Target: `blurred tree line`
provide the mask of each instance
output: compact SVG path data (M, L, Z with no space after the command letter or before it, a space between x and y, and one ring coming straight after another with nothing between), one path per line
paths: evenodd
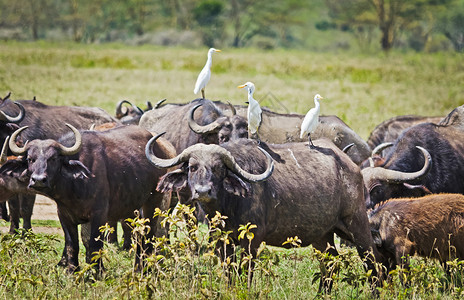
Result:
M150 43L169 45L178 43L186 45L209 46L225 45L235 47L257 46L266 49L277 47L290 48L301 48L323 43L328 44L327 39L339 40L341 32L355 41L361 50L369 50L377 40L376 49L387 51L396 47L411 48L417 51L445 50L447 45L451 45L455 51L464 52L464 0L314 0L310 1L296 0L267 1L263 0L58 0L0 0L0 39L36 40L40 39L71 40L84 43L119 41L134 41L139 44Z

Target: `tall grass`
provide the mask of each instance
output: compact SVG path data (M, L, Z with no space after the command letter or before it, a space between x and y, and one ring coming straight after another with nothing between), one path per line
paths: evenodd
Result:
M0 237L0 297L6 299L14 298L93 299L97 298L126 299L196 299L200 298L231 299L312 299L316 297L348 299L371 299L375 293L381 299L402 298L439 298L448 299L464 297L463 282L463 262L455 260L448 263L450 275L446 275L440 265L433 261L415 258L410 268L398 268L390 274L391 280L380 283L376 289L367 280L370 273L364 270L362 261L352 247L340 246L340 255L336 257L316 251L311 247L299 248L298 237L289 238L291 250L261 245L258 257L250 257L248 250L237 248L238 260L226 259L223 263L217 258L215 248L218 242L227 240L229 233L219 229L224 216L217 215L211 219L210 226L198 226L191 209L182 205L176 214L159 213L169 225L170 244L164 236L147 241L155 246L155 251L147 256L143 272L136 272L133 263L135 258L133 249L145 238L146 220L135 218L129 221L138 234L133 239L133 248L130 252L118 250L114 245L106 244L104 250L97 254L105 260L106 272L98 280L92 265L85 264L81 259L81 269L73 275L67 274L64 268L55 266L60 257L64 245L61 237L21 232L22 235L5 235ZM330 295L318 294L318 282L321 275L318 267L323 264L334 286ZM254 226L250 224L239 229L243 238L253 239L250 229ZM102 228L102 238L108 228ZM249 274L246 270L253 270L253 278ZM82 249L80 254L81 258L85 256ZM250 258L255 263L249 266Z
M224 265L213 255L209 255L208 242L202 235L206 229L192 227L190 231L182 231L181 227L172 226L180 231L180 238L171 244L163 244L162 240L154 240L165 248L147 260L153 273L136 273L133 268L134 254L120 251L112 245L106 245L102 253L107 271L103 279L94 281L91 267L81 260L82 271L74 275L67 275L63 269L55 266L60 257L64 242L60 237L48 235L0 236L0 298L213 298L240 299L244 298L305 299L317 297L319 260L323 259L328 266L341 266L340 272L332 272L334 287L331 298L372 298L372 290L365 280L366 273L362 267L362 262L353 249L341 246L340 257L326 257L310 248L284 250L280 248L264 247L255 266L255 276L251 282L236 272L234 282L230 283L224 275ZM426 54L411 53L370 56L339 54L327 54L280 50L267 52L250 49L224 49L213 58L213 76L206 89L206 96L213 100L228 100L235 104L243 104L247 95L236 86L252 80L257 86L255 96L262 104L278 111L304 113L313 106L313 95L319 93L328 99L321 104L321 114L339 116L365 139L380 121L393 116L408 114L431 115L445 115L458 105L464 104L464 62L462 55L450 53ZM116 44L97 45L0 42L0 96L12 91L12 99L31 99L35 96L46 104L99 106L112 114L118 100L128 99L142 106L146 100L155 101L165 98L173 102L187 102L197 97L193 93L194 82L206 59L206 50L151 47L130 47ZM410 269L399 269L392 273L392 280L383 284L377 289L380 298L458 298L463 296L462 261L450 261L451 276L446 275L438 263L415 258ZM85 257L83 246L79 257ZM232 265L232 270L238 270L237 265Z
M419 54L414 53L367 56L348 54L328 54L279 50L266 52L250 49L222 49L223 51L213 57L213 75L206 89L206 96L213 100L228 100L235 104L243 104L247 96L235 86L252 80L256 86L255 96L264 105L281 112L286 111L304 113L313 106L313 97L317 92L328 99L322 103L321 113L327 115L335 114L341 118L365 139L381 120L398 115L410 114L427 115L445 115L457 106L464 104L464 91L462 84L464 77L464 60L461 54L451 53ZM164 98L172 102L187 102L196 98L193 88L196 77L206 61L206 49L195 50L144 46L139 48L119 45L91 45L1 42L0 47L0 91L5 94L9 91L13 91L13 99L31 99L34 95L39 100L49 104L99 106L112 114L117 100L128 99L142 106L146 100L154 102Z

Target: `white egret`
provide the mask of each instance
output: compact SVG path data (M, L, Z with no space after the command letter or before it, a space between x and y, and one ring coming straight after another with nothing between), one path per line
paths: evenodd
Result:
M306 134L308 137L309 143L309 147L313 149L314 146L311 139L311 133L313 133L317 127L319 120L318 120L320 112L320 105L319 100L323 99L323 97L318 94L316 94L314 98L315 107L310 109L305 116L301 126L300 138L303 138Z
M251 82L247 82L244 84L237 87L240 88L247 88L248 92L248 106L247 114L248 122L248 129L250 137L256 135L259 141L258 130L261 123L262 118L262 111L260 106L258 102L253 98L253 94L255 90L255 85Z
M220 52L222 51L214 48L210 48L208 52L207 60L205 65L202 70L198 76L195 86L194 90L194 94L196 94L201 90L203 100L205 97L205 91L204 93L205 88L211 77L212 55L212 54L216 52Z

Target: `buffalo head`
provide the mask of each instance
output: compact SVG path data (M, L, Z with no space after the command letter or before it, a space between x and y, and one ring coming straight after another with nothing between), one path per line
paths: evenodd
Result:
M8 160L7 154L8 150L8 145L9 137L7 137L4 142L0 156L0 165L3 165L0 169L0 203L5 202L13 196L17 194L23 194L28 193L27 188L27 182L29 178L22 172L14 169L6 171L3 170L5 169L3 166Z
M424 186L420 184L414 184L425 178L431 167L431 157L428 151L422 147L416 146L423 154L425 161L421 170L413 172L398 171L372 165L361 170L363 177L365 186L368 191L370 199L367 204L368 209L379 203L385 201L391 198L408 197L419 197L431 192Z
M23 179L26 175L29 179L28 187L39 191L43 191L54 187L54 185L60 177L85 178L90 175L90 171L80 161L70 159L70 156L74 155L80 151L82 144L81 135L78 130L69 124L65 124L74 132L76 142L72 147L67 147L54 140L42 140L38 139L28 142L22 147L16 145L15 141L17 136L24 130L28 128L27 126L20 128L13 133L8 144L11 151L20 157L14 160L7 161L2 167L0 173L14 171L20 175Z
M267 179L272 174L274 166L272 158L266 151L258 147L263 152L267 158L267 166L264 172L260 174L253 174L242 169L229 151L222 147L217 145L196 144L186 149L176 157L171 159L162 159L155 156L151 150L151 144L154 143L159 136L154 136L147 144L145 152L147 157L152 164L159 168L168 168L179 164L183 164L181 168L168 173L161 178L158 184L157 188L160 192L175 191L188 187L192 196L192 200L197 200L203 203L211 203L220 198L224 190L235 195L244 196L249 189L249 183L259 182Z
M198 104L190 109L189 114L188 123L191 130L198 134L206 134L217 133L217 142L221 144L237 138L248 138L247 121L242 117L236 114L235 109L232 104L231 106L233 114L231 117L226 116L222 116L218 118L212 122L206 125L200 125L194 121L194 116L195 110L203 104Z
M25 111L24 107L18 102L12 102L19 108L19 112L17 116L12 116L1 110L0 111L0 141L4 141L8 135L9 137L13 132L19 128L18 124L23 120L26 114ZM2 107L3 106L10 101L8 99L9 95L7 95L2 101ZM7 100L7 102L3 102L5 100Z

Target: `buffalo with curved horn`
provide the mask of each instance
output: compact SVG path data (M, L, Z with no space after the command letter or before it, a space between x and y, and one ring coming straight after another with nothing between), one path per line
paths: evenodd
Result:
M166 104L145 113L140 120L139 126L153 132L166 132L165 136L174 146L179 153L188 147L197 143L214 144L220 144L228 141L234 138L245 138L248 136L246 119L237 115L228 116L211 101L206 99L197 99L185 105L173 104Z
M67 125L73 132L64 135L59 139L33 139L21 147L16 145L14 141L19 134L33 128L22 127L12 134L9 144L13 152L22 156L6 162L0 169L0 177L9 175L25 184L22 193L33 192L42 194L57 202L58 216L64 232L65 244L60 265L65 266L69 272L73 272L78 266L79 241L78 236L78 225L88 223L89 234L88 239L84 244L86 248L86 262L91 263L91 254L103 248L103 242L97 238L100 234L99 227L110 221L116 221L133 215L134 210L141 209L141 217L150 219L150 237L157 233L157 221L153 217L156 206L166 211L169 207L170 198L156 191L156 181L167 172L153 167L144 156L144 147L152 136L149 132L135 125L122 126L106 131L79 131L71 125ZM151 146L158 157L168 159L174 157L176 153L171 144L164 139L160 139ZM103 270L102 260L97 260L97 269ZM138 249L137 264L141 266L140 249ZM0 188L7 188L2 185L0 179Z
M10 96L6 96L1 103L0 110L3 114L14 117L4 121L0 115L0 143L4 142L7 136L10 136L14 131L23 126L29 126L29 129L22 132L17 139L18 145L23 145L25 141L29 140L50 138L57 139L67 132L68 128L61 124L68 123L79 129L87 129L93 124L99 125L103 123L114 122L121 123L100 108L94 107L62 106L57 106L47 105L41 102L35 100L28 100L4 101ZM20 226L20 217L23 217L23 228L27 230L31 228L31 218L36 195L27 195L17 194L12 199L8 199L9 216L10 224L10 233L15 233ZM6 211L6 203L0 203L0 205L4 205L1 211Z
M446 126L429 123L422 123L405 130L395 142L380 166L368 167L362 170L370 196L367 206L372 207L378 203L392 198L409 197L420 197L432 193L464 193L464 146L464 131L453 126Z
M369 255L371 259L381 259L375 247L370 233L364 199L364 187L360 170L345 153L328 140L322 139L315 141L316 149L310 149L303 143L272 144L260 143L261 149L254 140L242 139L233 140L220 146L199 144L188 147L173 159L161 159L149 150L156 137L146 145L146 156L155 167L164 168L180 165L179 169L169 172L160 179L156 190L162 192L183 191L188 188L190 196L189 200L200 204L201 208L211 217L218 212L227 217L223 230L232 231L230 238L244 249L251 249L251 254L256 257L258 246L264 241L269 245L282 247L287 238L297 235L302 240L302 246L312 245L320 251L327 251L334 256L338 254L334 242L334 234L354 243L362 257ZM238 229L240 224L254 223L258 227L253 229L254 237L252 241L238 239ZM233 254L232 246L222 244L217 247L222 259ZM330 283L324 278L328 275L324 272L320 284L320 289L330 290ZM365 252L373 250L374 257ZM271 163L270 156L275 161Z

